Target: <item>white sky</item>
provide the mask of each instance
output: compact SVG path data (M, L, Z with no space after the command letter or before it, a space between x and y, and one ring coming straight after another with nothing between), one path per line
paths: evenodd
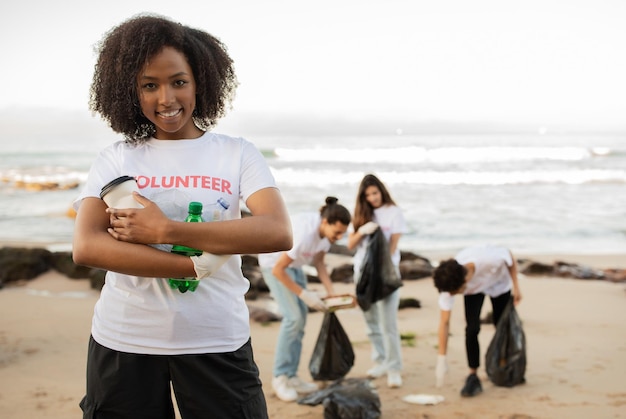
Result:
M503 121L575 122L625 125L626 105L626 0L307 0L210 0L196 1L128 0L55 2L24 0L1 3L0 10L0 81L0 108L39 106L86 110L94 59L93 46L109 28L142 11L160 13L188 25L205 29L225 42L235 62L240 85L234 105L236 112L302 113L323 116L375 117L398 116L417 120L444 119Z

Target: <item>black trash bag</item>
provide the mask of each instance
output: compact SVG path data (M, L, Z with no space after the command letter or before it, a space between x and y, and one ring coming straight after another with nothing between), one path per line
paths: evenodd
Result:
M526 343L525 334L522 327L522 323L513 304L513 298L507 304L497 325L495 335L490 343L486 353L486 371L489 378L494 384L498 386L511 387L525 382L526 356Z
M326 312L323 321L317 341L309 364L309 368L311 375L314 380L335 380L344 377L350 370L354 364L355 357L352 345L346 333L334 312Z
M324 419L377 419L381 417L381 404L380 399L369 380L351 378L336 381L327 387L305 396L297 401L297 403L314 406L322 403L324 407Z
M363 311L369 310L371 304L383 299L402 286L402 282L396 269L392 262L388 244L381 229L379 227L375 232L370 235L365 257L361 268L360 277L356 286L356 295L358 304Z

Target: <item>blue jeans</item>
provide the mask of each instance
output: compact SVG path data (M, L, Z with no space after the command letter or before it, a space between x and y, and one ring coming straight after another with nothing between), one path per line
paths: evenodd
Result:
M274 377L285 375L290 378L297 374L300 358L308 308L304 302L296 295L285 287L271 272L271 268L265 268L261 271L272 296L276 302L283 317L280 327L275 352L273 372ZM307 280L302 268L287 268L286 272L294 282L306 290Z
M390 371L400 372L402 368L401 341L397 323L397 316L400 298L399 289L397 289L385 299L378 301L371 306L369 310L363 312L368 329L368 336L372 346L372 359L377 363L384 365Z

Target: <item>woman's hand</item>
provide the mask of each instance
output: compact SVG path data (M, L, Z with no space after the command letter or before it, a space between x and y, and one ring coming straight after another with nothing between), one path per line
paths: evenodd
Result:
M518 305L521 301L522 299L522 295L520 289L519 291L519 287L514 287L513 292L514 305Z
M163 243L161 238L165 236L164 232L171 221L165 215L155 203L136 192L133 192L134 199L141 204L145 208L131 208L125 209L107 208L106 212L110 215L110 226L107 230L111 236L117 240L134 243L147 244L159 244Z

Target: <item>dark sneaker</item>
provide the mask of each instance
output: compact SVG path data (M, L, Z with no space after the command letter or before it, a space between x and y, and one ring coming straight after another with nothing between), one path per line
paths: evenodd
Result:
M480 381L476 374L470 374L467 378L464 386L460 393L464 397L472 397L482 392L482 386Z

